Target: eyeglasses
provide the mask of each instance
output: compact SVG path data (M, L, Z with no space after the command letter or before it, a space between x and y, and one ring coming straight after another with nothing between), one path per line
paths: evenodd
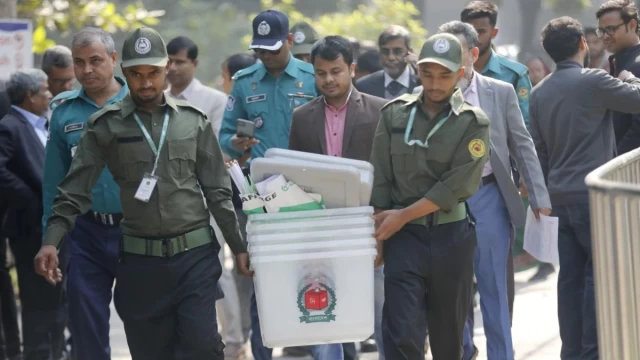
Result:
M622 26L627 24L629 22L623 22L623 23L613 26L609 26L605 28L600 28L596 29L596 35L601 38L602 37L606 34L613 37L618 28Z
M256 55L261 56L267 54L276 55L280 54L282 49L275 50L257 49L253 49Z

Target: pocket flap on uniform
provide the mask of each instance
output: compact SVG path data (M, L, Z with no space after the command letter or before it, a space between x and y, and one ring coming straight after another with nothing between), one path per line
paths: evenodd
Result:
M169 160L183 159L181 160L191 160L195 161L197 152L196 139L194 138L187 138L185 139L181 139L169 140L167 144Z

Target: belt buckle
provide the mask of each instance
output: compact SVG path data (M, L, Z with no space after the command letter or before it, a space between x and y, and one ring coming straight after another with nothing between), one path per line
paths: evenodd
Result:
M106 218L106 214L102 213L100 213L100 216L103 224L106 225L107 223Z
M171 243L170 239L163 239L162 242L162 253L164 257L172 257L175 253L174 251L172 241Z

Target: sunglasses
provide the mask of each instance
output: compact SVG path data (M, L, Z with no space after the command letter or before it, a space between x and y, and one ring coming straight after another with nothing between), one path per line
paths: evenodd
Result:
M281 49L275 50L257 49L253 49L254 53L259 56L261 56L267 54L273 55L277 55L281 53Z

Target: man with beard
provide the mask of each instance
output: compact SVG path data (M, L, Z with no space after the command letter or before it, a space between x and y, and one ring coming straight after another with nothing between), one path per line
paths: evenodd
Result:
M109 328L110 307L121 235L119 228L122 213L119 195L120 191L110 172L105 168L92 190L93 205L91 209L77 218L74 229L66 237L60 254L61 268L66 275L66 287L69 306L69 325L74 341L72 352L75 359L110 360ZM117 54L113 40L110 35L97 28L86 28L76 33L72 41L73 69L82 88L78 90L60 93L52 103L53 111L50 123L43 181L43 211L42 226L45 231L47 221L52 212L52 207L58 186L68 172L82 133L90 116L103 107L122 100L129 91L124 79L113 76L117 60ZM69 255L68 269L64 257L65 253Z
M129 349L134 360L223 359L223 343L217 329L215 304L217 292L217 282L222 270L217 254L220 248L209 222L208 210L220 226L225 239L236 256L239 271L249 275L248 258L231 200L231 184L212 125L203 112L185 102L165 95L163 91L168 61L165 43L155 30L143 27L133 31L124 41L121 66L131 92L120 102L104 107L89 118L67 175L60 184L47 225L42 247L35 261L37 271L53 283L62 280L54 272L58 262L56 251L65 234L72 230L76 217L88 211L92 204L91 189L98 180L104 167L108 166L120 188L123 213L120 255L115 293L115 306L124 323Z
M382 254L385 264L385 298L382 329L385 354L388 359L423 359L427 324L433 357L437 360L462 358L463 331L471 297L474 251L476 244L475 230L464 202L479 189L484 165L489 158L490 133L489 120L482 110L465 103L461 90L457 89L457 84L464 74L461 44L455 36L448 34L436 34L428 39L421 50L418 63L420 76L425 90L417 95L404 95L383 107L374 141L371 161L375 170L371 204L376 208L374 237L383 243Z
M495 53L492 48L492 41L498 34L497 22L498 12L497 6L489 1L481 0L473 0L461 11L461 21L471 24L476 30L479 36L479 52L478 59L474 65L475 71L485 76L504 81L513 85L519 100L519 104L525 123L528 124L528 100L530 91L532 87L529 77L527 67L522 64Z
M407 60L407 56L413 52L410 46L410 34L408 30L400 26L392 25L382 32L378 39L378 43L382 57L382 64L384 69L359 79L356 83L356 87L360 92L387 99L393 99L404 94L411 94L417 85L416 74L412 67Z
M584 32L589 50L589 61L588 67L599 69L604 69L605 71L609 71L610 67L608 58L603 39L599 36L596 28L590 27L584 28Z
M509 84L482 75L474 71L473 65L478 57L478 34L472 25L458 21L453 21L439 27L439 33L448 33L456 36L462 45L465 74L458 84L467 102L482 109L491 121L491 155L483 170L480 190L466 201L476 221L477 247L475 251L474 268L480 294L484 328L487 339L488 358L513 360L513 352L506 284L506 267L509 251L511 226L519 227L525 224L525 213L516 187L512 179L509 159L513 157L530 191L529 197L534 213L549 216L552 211L542 172L533 144L517 105L517 95ZM467 321L465 332L465 359L471 359L477 351L470 336L473 329ZM472 311L468 318L474 317Z
M556 64L556 70L535 87L531 95L531 133L545 178L553 207L553 215L559 219L558 230L559 273L558 280L558 317L562 346L560 358L564 360L575 359L599 359L598 336L595 305L591 226L588 189L584 179L591 172L614 158L615 144L611 112L640 113L640 81L627 71L621 71L617 79L598 69L584 69L583 64L588 51L581 24L571 17L562 17L552 20L544 26L542 33L542 46ZM618 31L624 32L623 22L619 22ZM614 29L607 26L607 32L616 33ZM634 21L631 27L635 31L638 22Z
M626 70L633 73L636 77L640 76L640 37L639 18L637 8L633 1L625 0L610 0L603 4L596 14L598 21L598 35L603 39L606 50L613 54L609 59L611 75L618 76L620 72ZM617 112L614 115L614 126L618 156L635 149L640 146L640 118L632 114Z

